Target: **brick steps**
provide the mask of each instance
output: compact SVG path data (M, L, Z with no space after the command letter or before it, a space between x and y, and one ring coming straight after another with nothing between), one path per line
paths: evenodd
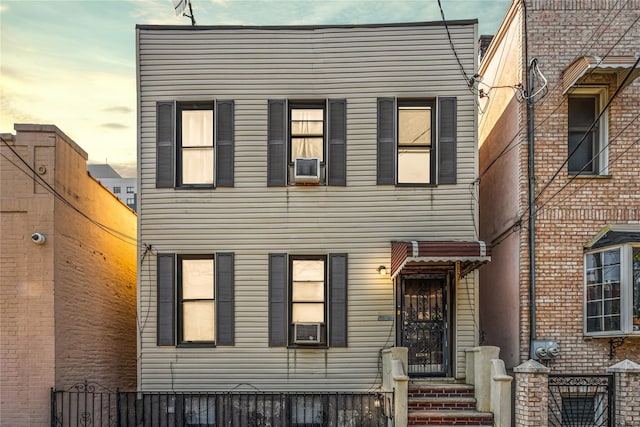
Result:
M493 413L477 412L473 386L452 382L414 381L409 385L408 400L408 425L416 427L460 427L464 426L493 427Z

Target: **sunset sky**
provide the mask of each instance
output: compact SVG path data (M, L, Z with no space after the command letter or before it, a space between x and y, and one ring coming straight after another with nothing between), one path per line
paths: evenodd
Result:
M190 19L174 14L172 0L45 0L0 0L0 133L13 133L13 123L55 124L88 152L90 163L109 163L124 176L135 177L136 151L136 115L135 24L165 24L190 25ZM436 0L192 0L197 25L262 25L353 24L427 21L439 21L441 17ZM494 34L511 0L441 0L447 20L478 18L480 34Z

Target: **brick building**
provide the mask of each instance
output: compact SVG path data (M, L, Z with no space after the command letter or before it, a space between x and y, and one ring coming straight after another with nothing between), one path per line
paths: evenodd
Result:
M0 166L0 239L1 245L0 290L0 426L43 426L51 422L50 388L64 389L84 380L96 382L111 389L118 387L133 389L136 383L136 262L136 214L86 172L87 153L54 125L15 125L16 134L2 134Z
M509 369L529 359L539 360L554 373L605 373L605 369L626 358L640 363L640 145L638 140L640 101L638 53L640 1L564 1L514 0L481 63L479 143L480 238L493 244L492 262L480 270L480 326L484 344L497 345ZM535 256L530 264L532 249Z

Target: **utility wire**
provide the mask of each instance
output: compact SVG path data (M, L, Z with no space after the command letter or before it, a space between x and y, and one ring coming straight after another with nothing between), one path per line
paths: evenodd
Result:
M552 177L544 186L535 197L534 202L538 201L543 192L548 188L563 169L569 160L582 144L593 129L599 122L601 118L608 109L613 101L618 95L629 79L634 70L640 62L640 56L638 58L623 80L618 86L616 90L594 121L591 124L589 128L585 133L580 140L569 154L560 167L556 171Z
M37 184L42 186L47 191L83 217L109 234L128 244L139 246L137 243L137 238L128 235L120 231L99 222L86 214L70 202L44 179L4 138L0 136L0 139L9 149L32 174L26 171L9 159L5 154L1 155L19 170L31 179Z

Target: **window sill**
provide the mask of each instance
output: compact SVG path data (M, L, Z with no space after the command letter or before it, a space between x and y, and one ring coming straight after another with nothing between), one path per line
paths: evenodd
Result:
M215 187L211 185L193 185L189 186L177 186L173 188L176 190L211 190L215 189Z
M181 343L176 346L178 348L215 348L216 346L215 342L184 342L186 343Z
M640 331L633 331L631 332L612 332L610 333L606 332L600 333L596 335L592 335L584 334L582 339L585 341L595 339L600 339L623 338L640 338Z
M432 183L396 183L395 186L399 188L433 188L437 187L437 185Z
M289 344L286 349L297 350L324 350L329 349L329 346L325 344L319 344L315 345L311 344L305 344L301 345L297 344Z
M575 179L612 179L613 177L612 175L586 174L575 174L569 173L568 176Z

